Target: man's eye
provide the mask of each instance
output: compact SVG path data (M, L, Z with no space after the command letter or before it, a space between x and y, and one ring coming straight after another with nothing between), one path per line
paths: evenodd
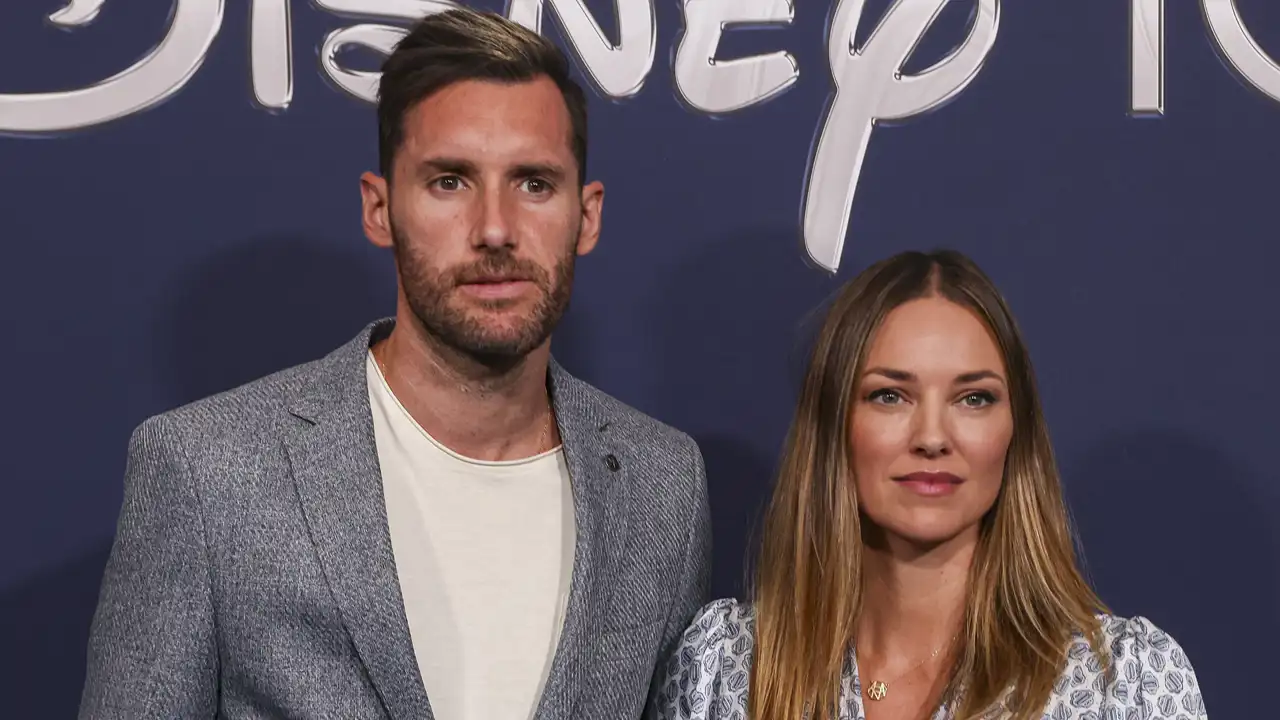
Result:
M441 189L450 192L458 190L462 188L462 183L461 178L454 176L445 176L435 180L435 185Z
M529 178L524 183L526 191L535 194L541 194L550 191L551 187L548 182L540 178Z

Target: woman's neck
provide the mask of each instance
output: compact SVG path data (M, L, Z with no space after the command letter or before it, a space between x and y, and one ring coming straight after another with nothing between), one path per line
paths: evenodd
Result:
M975 531L923 549L904 540L886 537L873 539L866 544L862 605L857 633L859 655L876 659L878 665L889 668L921 662L934 653L944 651L962 627L970 568L977 542L977 535Z

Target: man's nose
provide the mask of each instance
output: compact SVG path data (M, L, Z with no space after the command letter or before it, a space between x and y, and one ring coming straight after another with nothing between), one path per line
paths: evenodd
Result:
M514 200L501 184L489 183L479 195L480 209L480 229L475 243L479 246L494 248L510 246L514 244L513 239L511 217Z

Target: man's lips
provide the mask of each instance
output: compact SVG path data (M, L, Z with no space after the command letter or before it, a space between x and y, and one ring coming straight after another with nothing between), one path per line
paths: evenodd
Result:
M487 299L497 299L514 297L524 292L533 285L532 281L524 278L509 276L493 276L466 280L459 284L459 289L469 294Z
M532 279L524 275L509 273L502 273L498 274L488 274L474 275L463 278L459 284L495 284L509 282L516 282L529 281Z

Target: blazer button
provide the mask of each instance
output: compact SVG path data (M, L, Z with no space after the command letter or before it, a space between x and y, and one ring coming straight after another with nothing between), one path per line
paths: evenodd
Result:
M613 454L609 454L605 459L606 464L610 471L617 472L620 468L620 462Z

